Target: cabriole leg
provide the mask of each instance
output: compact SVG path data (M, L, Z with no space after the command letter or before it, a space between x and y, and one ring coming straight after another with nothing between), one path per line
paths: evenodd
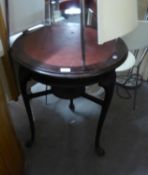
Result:
M29 146L27 147L31 146L34 140L35 136L35 131L33 119L31 108L30 104L30 100L27 93L27 82L29 81L30 77L29 73L22 67L20 65L19 70L19 80L20 88L22 95L24 103L28 117L29 121L30 128L31 134L30 139L27 141L26 146Z
M110 72L112 73L107 74L101 78L101 82L100 80L99 85L103 87L105 91L105 95L102 107L100 116L97 129L96 135L95 146L97 153L99 156L103 156L105 153L104 149L100 147L100 139L103 125L108 111L113 94L115 85L116 77L116 76L115 72Z

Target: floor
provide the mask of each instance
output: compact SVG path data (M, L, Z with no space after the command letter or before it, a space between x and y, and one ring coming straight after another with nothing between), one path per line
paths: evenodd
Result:
M138 92L137 106L135 111L132 110L132 100L124 100L119 98L115 92L104 126L101 140L101 144L106 151L106 156L99 158L94 151L94 145L95 133L101 107L83 98L76 99L74 102L76 107L76 112L71 112L68 107L69 101L59 99L52 95L48 96L48 104L45 103L45 97L38 98L32 101L31 103L33 111L36 130L36 139L32 148L26 148L24 144L28 137L29 133L28 119L23 104L21 96L18 102L10 102L9 106L14 125L19 139L24 149L26 159L25 167L26 175L39 175L43 174L50 175L91 175L129 175L148 175L148 111L147 107L148 101L148 84L144 83ZM33 92L38 90L45 87L39 84L33 88ZM96 96L100 94L92 88L90 88L92 93Z

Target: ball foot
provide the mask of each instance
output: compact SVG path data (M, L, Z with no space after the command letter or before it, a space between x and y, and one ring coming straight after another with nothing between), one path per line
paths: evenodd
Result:
M96 152L99 157L103 157L105 154L105 153L104 149L98 146L97 148L96 146Z
M32 140L28 140L25 145L27 146L25 147L29 147L28 148L32 146L33 144L33 140L31 139Z

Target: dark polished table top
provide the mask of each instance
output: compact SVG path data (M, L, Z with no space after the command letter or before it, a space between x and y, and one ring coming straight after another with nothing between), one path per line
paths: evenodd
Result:
M90 28L86 28L85 32L86 34L86 63L85 67L83 66L81 49L80 30L80 25L76 23L71 23L61 22L51 27L49 26L44 27L21 36L21 37L16 40L12 47L12 54L16 61L23 66L35 72L55 77L73 78L97 76L110 71L114 69L120 65L125 59L127 55L127 48L123 41L120 39L106 43L102 45L97 45L97 33L95 29Z

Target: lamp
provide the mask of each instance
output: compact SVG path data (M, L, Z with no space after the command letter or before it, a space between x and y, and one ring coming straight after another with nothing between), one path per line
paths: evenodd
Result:
M113 0L97 0L97 14L98 38L98 43L101 44L108 41L122 36L128 33L134 29L137 25L137 0Z

